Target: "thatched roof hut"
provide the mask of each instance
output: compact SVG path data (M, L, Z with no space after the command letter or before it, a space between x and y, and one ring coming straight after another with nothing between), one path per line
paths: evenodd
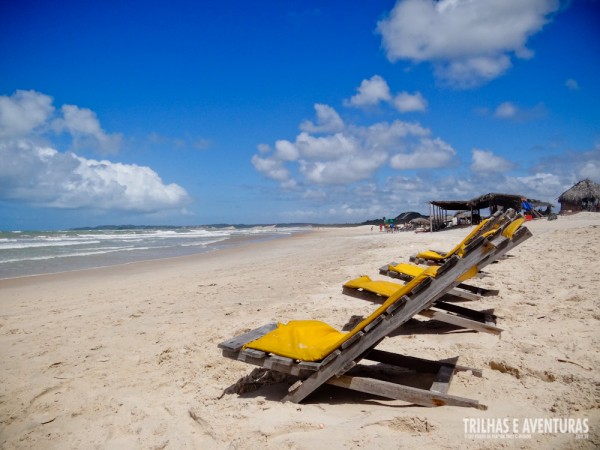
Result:
M600 211L600 184L594 182L589 179L585 179L580 181L571 188L560 195L558 200L561 204L561 213L569 212L588 211Z

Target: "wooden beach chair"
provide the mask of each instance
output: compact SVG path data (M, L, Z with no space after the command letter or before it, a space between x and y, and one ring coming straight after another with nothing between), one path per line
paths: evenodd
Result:
M531 236L529 230L521 227L524 221L523 216L517 215L511 221L507 222L501 227L487 233L489 237L496 233L507 239L506 244L495 253L493 257L487 258L479 264L471 267L457 278L458 285L433 304L431 308L421 311L419 315L461 327L493 334L500 334L502 329L496 326L496 316L488 312L475 310L447 303L457 298L471 300L474 295L459 288L464 280L471 278L482 268L501 257ZM384 280L373 280L366 275L346 282L343 286L343 294L373 301L382 301L394 294L397 290L403 288L402 284ZM404 264L403 274L407 275L407 280L413 279L425 272L431 273L436 277L437 267L429 267L425 268L408 264ZM390 272L389 268L380 268L380 272ZM400 265L396 265L391 270L397 270Z
M497 252L493 260L487 260L485 264L473 267L459 278L459 284L448 293L445 300L450 300L454 299L468 301L477 300L482 296L493 296L498 294L499 290L492 290L471 285L464 281L478 276L486 265L497 262L505 257L507 253L530 237L531 233L526 228L524 232L519 232L525 220L522 214L514 214L514 210L508 210L507 215L508 221L504 220L498 220L495 228L484 233L484 236L489 236L495 233L500 233L505 237L509 238L509 242L501 251ZM384 266L379 269L380 274L407 281L413 278L425 270L423 267L408 263L399 263L393 262ZM518 232L518 236L513 236Z
M427 308L417 313L418 315L456 326L490 334L499 335L503 330L496 325L496 316L488 312L479 311L449 303L444 300L447 294ZM383 280L373 280L367 276L362 276L344 283L342 290L343 294L354 297L375 302L383 302L395 293L398 289L402 289L405 285L394 282Z
M481 221L468 235L453 248L447 252L432 250L427 250L420 252L415 255L410 257L410 261L419 264L437 265L442 263L453 255L461 255L466 245L481 236L500 227L507 221L511 220L515 213L513 208L503 212L499 211L494 214L489 218Z
M420 312L427 309L457 283L459 276L473 266L480 264L508 244L509 240L498 234L491 239L480 237L465 247L462 258L452 257L439 268L435 277L428 271L414 278L388 298L380 307L348 333L343 333L322 322L316 321L292 321L285 324L269 324L218 344L223 356L298 377L298 381L291 386L283 401L300 402L325 383L387 398L400 400L425 406L455 405L486 409L476 400L450 395L448 391L453 374L462 370L470 370L476 375L482 375L479 371L455 365L456 359L444 361L429 361L377 350L376 346L386 337ZM423 379L432 374L430 388L407 386L398 380L398 372L409 370ZM364 360L379 363L374 366L360 363Z

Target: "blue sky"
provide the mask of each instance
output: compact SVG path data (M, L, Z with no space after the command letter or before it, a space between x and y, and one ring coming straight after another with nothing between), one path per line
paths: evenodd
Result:
M489 192L513 193L556 203L557 196L583 177L600 182L600 1L596 0L480 0L320 1L223 1L115 2L7 0L0 10L0 229L48 229L103 224L176 224L308 222L355 222L412 210L427 212L430 199L466 199Z

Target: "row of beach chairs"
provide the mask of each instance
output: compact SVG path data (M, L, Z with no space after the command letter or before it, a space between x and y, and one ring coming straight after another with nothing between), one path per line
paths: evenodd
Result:
M323 322L314 320L297 320L286 323L271 323L218 344L223 356L291 376L292 382L283 401L300 402L325 383L389 399L394 399L424 406L452 405L487 409L475 399L454 396L448 393L454 372L469 371L475 376L482 376L481 370L457 365L458 357L439 361L428 360L377 349L378 344L418 315L476 331L499 334L502 330L496 326L494 314L474 310L454 304L456 300L466 301L497 293L470 285L467 281L477 277L483 268L504 258L506 254L531 236L530 230L523 226L524 218L512 210L497 213L484 221L454 248L448 252L427 251L416 254L412 261L426 265L389 263L380 269L381 274L405 281L373 280L365 275L343 284L344 293L380 303L376 310L347 332L340 331ZM421 381L417 386L405 383L407 372Z

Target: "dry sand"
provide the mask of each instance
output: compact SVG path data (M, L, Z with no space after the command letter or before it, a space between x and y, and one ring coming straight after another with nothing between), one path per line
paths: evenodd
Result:
M494 309L504 330L501 337L471 332L450 332L421 326L382 341L381 348L410 355L437 359L460 356L459 363L484 369L483 379L460 373L455 376L449 393L478 399L490 408L486 411L454 407L426 408L385 400L325 385L302 404L279 403L287 386L277 383L240 395L222 393L255 367L221 357L218 342L274 320L321 319L341 329L352 316L368 314L376 305L340 294L342 282L362 274L378 277L377 269L386 262L407 260L410 255L424 248L449 248L470 230L462 229L430 234L401 233L385 234L366 227L316 230L306 234L195 256L62 274L0 281L0 448L139 448L143 449L226 448L331 448L592 448L600 446L600 316L598 295L600 291L600 214L582 213L552 221L538 220L527 224L535 235L512 252L513 257L485 269L489 276L476 281L482 286L500 289L500 294L467 306L477 309ZM506 419L561 418L586 418L590 427L587 438L578 439L572 434L532 434L530 439L474 439L465 436L464 418Z

